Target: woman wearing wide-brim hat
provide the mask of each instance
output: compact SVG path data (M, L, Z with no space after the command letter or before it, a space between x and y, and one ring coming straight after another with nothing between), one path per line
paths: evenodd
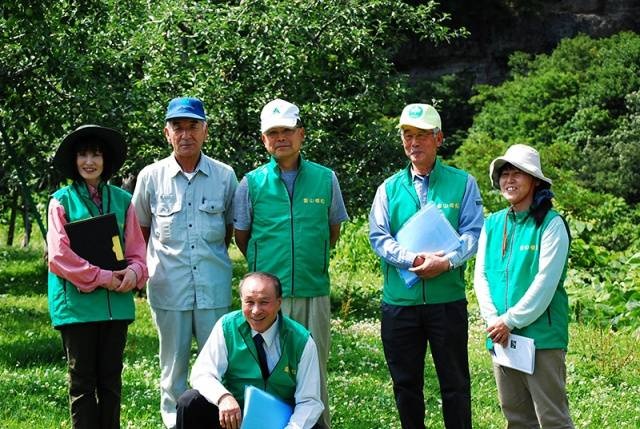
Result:
M498 189L509 204L507 208L491 215L486 220L479 239L474 278L474 285L482 316L487 324L487 348L510 345L509 336L515 334L534 339L535 346L535 365L532 375L494 362L493 367L502 411L510 427L552 427L573 428L566 391L566 372L565 359L568 342L568 297L563 285L566 274L570 240L567 226L562 217L552 207L551 180L543 174L538 151L529 146L518 144L509 147L504 155L495 159L490 165L490 176L493 186Z
M49 270L48 279L49 310L53 326L60 331L68 364L70 409L73 428L119 428L122 362L128 327L136 316L132 289L142 289L148 276L145 258L145 242L128 192L106 182L123 165L126 155L126 146L121 132L97 125L83 125L67 135L57 149L53 162L58 172L72 182L53 193L49 204L47 241ZM123 250L126 268L119 270L105 269L91 263L73 251L65 226L69 223L92 218L107 213L115 213L120 245Z

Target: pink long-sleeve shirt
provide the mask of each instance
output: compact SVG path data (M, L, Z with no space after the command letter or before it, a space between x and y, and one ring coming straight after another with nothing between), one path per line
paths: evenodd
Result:
M63 226L68 223L64 208L57 199L51 199L48 210L48 224L47 241L49 268L51 272L67 280L77 287L81 292L91 292L100 286L110 284L113 271L103 269L90 263L76 254L70 247L70 240ZM124 234L125 242L124 256L128 262L128 268L135 272L137 280L136 288L142 289L148 277L148 272L146 264L146 244L133 205L130 204L127 210Z

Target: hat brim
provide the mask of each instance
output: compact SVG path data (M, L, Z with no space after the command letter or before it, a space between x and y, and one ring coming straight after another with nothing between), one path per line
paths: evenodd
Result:
M419 129L426 130L433 130L437 128L439 129L441 128L439 124L433 123L429 123L425 121L418 121L420 120L412 121L408 121L406 120L398 124L397 128L401 129L406 126L411 126Z
M109 128L96 125L85 125L78 128L65 136L58 148L53 158L53 163L57 170L66 178L71 178L75 177L75 163L71 161L75 158L74 147L77 142L91 138L98 139L104 143L110 150L112 169L111 174L113 174L121 168L126 158L127 148L123 136L119 131Z
M276 120L266 121L261 124L261 133L265 133L269 130L273 128L278 127L295 128L298 122L297 118L279 118Z
M533 169L529 166L512 159L509 159L505 157L499 157L494 159L490 165L490 176L493 187L500 190L499 179L499 171L504 165L508 163L530 175L552 186L552 180L546 177L540 172Z
M204 121L206 121L206 117L203 117L199 115L192 113L178 113L173 115L167 116L165 118L165 122L170 120L181 119L194 119Z

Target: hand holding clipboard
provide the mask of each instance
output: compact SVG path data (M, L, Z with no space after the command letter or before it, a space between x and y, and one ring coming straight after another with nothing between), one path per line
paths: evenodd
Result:
M94 265L98 266L103 269L115 271L125 269L127 265L121 245L119 231L115 214L113 212L97 216L65 224L65 229L70 241L70 247L76 254Z
M459 248L461 244L460 237L440 210L431 202L429 202L410 218L401 228L396 235L395 239L402 246L410 251L418 253L425 252L429 253L442 252L442 256ZM404 281L406 286L410 288L416 284L419 280L418 274L407 269L397 268L399 275Z

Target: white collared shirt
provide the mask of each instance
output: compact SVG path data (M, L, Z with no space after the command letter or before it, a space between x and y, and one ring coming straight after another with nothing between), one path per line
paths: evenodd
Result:
M313 338L309 336L298 365L298 371L296 375L295 406L293 414L285 429L308 429L313 427L324 409L320 395L320 375L317 349ZM191 386L207 399L211 403L217 405L222 396L230 393L221 382L228 366L228 352L222 327L222 320L221 318L214 327L208 340L194 363L191 373L190 380ZM269 329L262 333L268 366L270 371L277 365L281 355L279 336L279 318ZM251 330L252 337L258 333Z

